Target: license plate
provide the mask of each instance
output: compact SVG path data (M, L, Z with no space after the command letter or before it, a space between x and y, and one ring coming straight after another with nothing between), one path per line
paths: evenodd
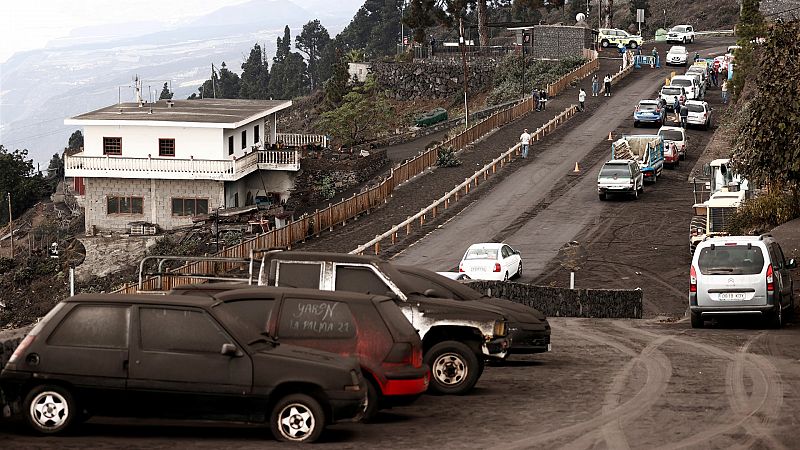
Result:
M744 293L720 293L718 299L721 301L739 301L746 300L746 294Z

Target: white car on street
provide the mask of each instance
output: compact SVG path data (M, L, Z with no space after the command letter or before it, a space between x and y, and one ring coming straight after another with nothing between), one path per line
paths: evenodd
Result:
M712 109L707 102L703 101L687 100L686 105L688 110L687 123L690 125L699 125L702 129L707 130L712 127Z
M688 137L684 129L680 127L668 126L663 126L659 129L658 133L664 140L665 149L670 146L674 145L680 160L685 159Z
M699 81L697 77L690 75L677 75L670 80L670 86L683 87L686 92L686 99L689 100L699 99L701 96L701 89Z
M465 253L459 265L459 272L467 274L471 279L478 280L500 280L504 281L522 274L522 260L519 252L515 250L508 245L503 243L478 243L470 246Z
M688 52L685 46L672 46L669 50L666 57L666 65L687 65L688 61Z
M692 25L676 25L669 30L667 34L666 41L667 43L674 42L679 42L685 44L694 42L695 38L695 32Z

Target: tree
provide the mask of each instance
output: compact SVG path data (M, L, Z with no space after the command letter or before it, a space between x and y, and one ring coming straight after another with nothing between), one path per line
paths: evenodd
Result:
M84 145L84 138L81 130L77 130L71 134L68 141L68 149L81 149Z
M296 36L295 45L298 50L306 54L308 62L308 71L312 90L318 88L324 80L320 75L320 70L319 61L325 50L331 43L331 39L329 33L321 24L319 20L316 19L308 22L304 25L300 34Z
M740 7L740 13L739 20L736 26L737 42L741 48L736 51L736 59L734 65L733 85L732 88L734 100L743 91L748 77L754 69L754 40L759 37L763 36L765 29L765 24L763 15L759 12L760 1L756 0L742 0Z
M290 49L291 39L289 26L285 26L283 38L279 37L277 38L276 53L275 57L273 59L273 63L276 64L281 62L285 60L288 56L291 50Z
M352 49L362 49L371 58L375 58L395 54L400 38L401 8L406 0L365 0L363 6L359 9L351 22L336 38L337 45L345 51Z
M736 170L757 183L766 183L778 189L788 188L796 193L800 187L800 148L797 144L797 138L800 134L800 75L794 66L783 62L793 60L800 52L800 20L786 23L776 23L769 33L750 76L755 92L749 99L749 104L741 108L742 120L738 122L733 156ZM737 50L737 63L740 58Z
M303 57L299 53L291 52L290 49L291 40L289 27L287 25L284 30L284 36L277 38L277 48L276 55L273 59L273 65L270 72L269 91L274 98L291 98L306 94L308 92L309 80L307 67Z
M355 88L344 96L340 107L322 114L321 129L346 145L354 145L365 141L374 136L391 116L392 112L383 95L378 90L374 77L370 76L363 86Z
M163 86L162 90L160 94L159 100L165 100L172 99L174 94L174 93L170 91L169 87L167 82L165 82Z
M260 45L257 42L251 50L248 58L241 66L243 71L240 80L240 86L239 97L247 99L269 99L269 83L270 75L267 61Z
M56 188L60 180L64 179L64 161L62 157L58 154L54 154L51 159L48 166L46 179L47 179L50 189L50 191L55 191Z
M347 93L349 77L347 57L340 57L338 61L333 65L331 77L324 84L326 109L332 109L340 106L343 98Z
M413 36L414 42L423 43L427 43L427 30L432 27L437 23L434 14L435 4L435 0L411 0L409 11L404 19L404 23L415 31Z
M2 200L0 204L0 225L5 225L8 221L8 210L7 193L11 194L12 206L12 213L15 218L48 194L48 185L41 175L35 171L33 161L27 158L28 153L27 149L10 151L0 144L0 196Z

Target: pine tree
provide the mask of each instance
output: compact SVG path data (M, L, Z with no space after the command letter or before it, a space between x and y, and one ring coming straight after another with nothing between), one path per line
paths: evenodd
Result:
M309 80L307 67L302 55L290 51L291 40L289 27L285 26L284 36L277 38L277 48L276 55L273 59L273 66L270 72L269 87L269 92L273 97L282 99L291 98L308 93Z
M435 0L411 0L409 10L404 19L404 23L414 30L413 38L416 43L427 43L427 30L435 25L436 21L434 16L435 4Z
M77 130L71 134L68 140L68 149L78 149L84 147L84 138L81 130Z
M240 86L239 97L249 99L269 99L269 81L270 77L268 65L261 47L257 42L252 49L248 58L241 66L243 71L240 80Z
M174 93L170 91L169 87L167 82L165 82L159 97L159 100L165 100L172 99L174 94Z
M296 38L296 46L298 50L306 54L308 62L308 70L312 91L320 86L325 79L320 72L320 59L325 50L331 43L331 39L327 30L321 25L320 21L315 19L304 25L302 31Z
M339 107L343 97L348 93L348 85L349 77L347 57L340 57L332 67L332 75L324 84L326 109L333 109Z

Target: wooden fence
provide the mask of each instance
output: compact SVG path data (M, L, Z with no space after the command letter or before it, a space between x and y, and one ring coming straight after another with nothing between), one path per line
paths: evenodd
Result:
M573 83L586 77L590 74L598 70L599 70L599 59L595 57L589 61L561 78L554 83L548 85L547 87L548 97L553 97L563 91Z
M520 153L520 144L516 144L479 170L449 192L419 212L393 227L389 230L350 252L352 254L362 254L368 249L373 248L376 255L380 253L382 242L389 239L392 245L396 243L401 231L407 236L411 234L413 226L418 221L421 228L428 219L435 219L442 209L448 209L451 203L469 194L470 190L478 187L479 183L487 180L489 176L493 174ZM549 134L561 124L574 116L577 111L577 105L572 105L531 134L533 141L537 141Z
M287 248L312 236L318 235L325 230L332 230L334 226L343 225L348 221L363 213L369 214L372 209L387 202L395 188L436 164L440 149L450 147L458 151L495 129L516 120L534 109L533 97L525 100L495 113L438 146L430 149L393 169L390 175L375 187L293 221L284 227L264 233L222 250L212 256L216 257L249 258L250 252L256 249L273 248ZM140 291L156 291L167 290L181 285L205 282L205 277L194 278L183 275L161 275L146 278L140 283L128 283L113 293L136 293ZM170 271L179 274L217 275L241 267L242 263L229 262L195 261ZM592 60L561 78L556 84L574 80L577 71L592 65ZM559 123L564 120L565 111L545 125L548 133ZM534 141L543 136L534 134ZM587 69L583 69L585 74L592 73Z

